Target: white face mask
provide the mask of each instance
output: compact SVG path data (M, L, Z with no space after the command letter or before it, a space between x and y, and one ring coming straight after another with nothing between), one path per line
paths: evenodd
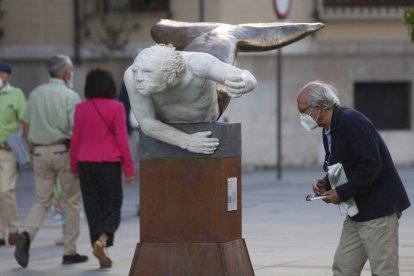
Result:
M66 81L66 85L70 88L73 88L73 83L74 75L73 71L71 71L70 76L70 78Z
M6 82L1 78L0 79L0 93L2 93L7 89L8 83Z
M318 127L319 127L316 121L309 115L304 113L300 113L300 120L301 124L305 129L309 131L314 129Z

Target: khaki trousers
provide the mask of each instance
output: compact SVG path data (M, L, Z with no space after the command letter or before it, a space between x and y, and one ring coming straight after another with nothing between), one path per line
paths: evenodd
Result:
M16 199L16 195L15 191L17 175L17 162L12 152L6 150L0 149L0 239L5 239L5 228L8 228L8 233L14 233L18 232L19 225L17 216Z
M369 221L361 222L354 222L348 216L343 225L342 233L340 243L336 251L334 259L333 272L333 276L359 276L367 260L370 262L371 272L372 276L399 276L398 238L398 230L399 224L397 214L393 214Z
M53 191L56 184L56 178L60 179L64 196L64 202L63 206L65 213L65 222L63 226L64 255L71 255L76 253L76 242L79 235L81 197L80 186L79 182L70 171L69 154L64 144L44 146L36 146L33 153L33 163L35 178L35 185L36 199L29 213L26 225L26 230L29 234L31 241L35 237L43 220L49 211L53 198Z

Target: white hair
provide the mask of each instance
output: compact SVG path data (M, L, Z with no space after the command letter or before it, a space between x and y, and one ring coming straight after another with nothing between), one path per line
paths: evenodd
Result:
M68 56L64 55L55 55L57 56L53 56L49 61L48 66L49 73L51 77L56 78L60 78L61 75L64 69L65 69L69 66L73 66L72 65L71 59Z
M322 106L324 109L328 109L340 104L339 99L337 95L337 89L333 86L324 82L319 80L315 80L306 84L306 85L299 90L299 93L306 92L308 93L308 103L310 106L314 106L318 104Z

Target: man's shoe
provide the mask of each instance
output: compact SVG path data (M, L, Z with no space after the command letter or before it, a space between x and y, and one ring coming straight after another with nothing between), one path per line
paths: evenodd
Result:
M69 255L63 255L63 259L62 264L66 265L69 264L73 264L87 262L88 260L88 256L84 255L80 255L76 253L77 254Z
M4 239L0 239L0 246L2 246L6 245L5 240Z
M14 255L16 260L20 266L25 267L23 268L27 267L29 261L29 257L30 239L28 232L25 231L23 232L17 236L16 243L15 251Z
M18 235L19 233L17 232L15 233L10 233L8 239L9 246L10 245L15 245L17 240Z

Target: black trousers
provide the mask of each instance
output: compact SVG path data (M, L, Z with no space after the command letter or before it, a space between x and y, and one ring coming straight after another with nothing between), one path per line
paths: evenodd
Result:
M91 244L98 240L99 236L104 232L108 237L107 246L113 246L114 235L120 224L121 216L121 209L123 197L122 186L122 172L121 163L117 162L79 162L78 165L80 185L81 187L84 206L89 228Z

